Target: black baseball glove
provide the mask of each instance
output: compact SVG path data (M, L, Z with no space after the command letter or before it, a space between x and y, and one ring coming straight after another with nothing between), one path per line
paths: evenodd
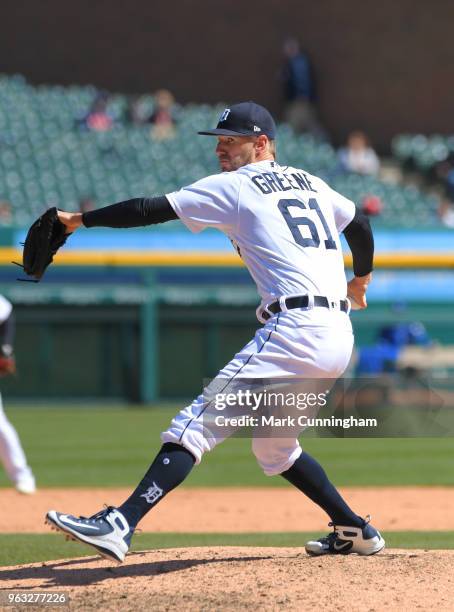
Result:
M59 220L56 206L48 210L35 221L29 229L25 240L23 252L23 268L25 273L38 281L41 279L47 267L51 264L56 253L65 243L70 234L66 234L66 226Z

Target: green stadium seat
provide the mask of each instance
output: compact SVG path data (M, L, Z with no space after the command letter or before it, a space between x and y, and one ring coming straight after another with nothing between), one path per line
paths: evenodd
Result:
M175 139L157 142L150 139L150 125L138 126L122 123L127 112L129 103L127 96L116 94L110 98L108 107L117 122L110 132L98 133L81 131L75 121L85 114L97 93L93 86L30 86L21 75L0 76L0 137L6 145L0 149L0 196L13 202L15 223L28 225L41 206L53 203L77 208L80 198L91 196L100 204L137 195L154 195L171 191L211 173L219 172L214 154L215 140L194 137L197 130L215 124L226 105L190 104L176 107L177 125ZM321 144L308 136L296 135L288 125L281 123L278 127L278 154L283 163L303 167L308 171L325 176L334 187L358 203L369 193L383 198L387 215L376 222L417 227L421 223L436 223L436 202L419 191L386 184L375 178L353 175L339 175L336 151L327 143ZM454 137L401 134L392 140L392 152L401 161L411 160L424 170L454 150ZM153 95L140 98L146 113L151 112L154 106Z

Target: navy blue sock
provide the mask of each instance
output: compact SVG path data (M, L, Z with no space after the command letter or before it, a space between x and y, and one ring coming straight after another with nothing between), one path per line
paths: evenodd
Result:
M291 467L281 475L292 484L305 494L328 514L335 525L361 527L365 524L364 520L353 512L330 481L321 465L304 451Z
M179 444L171 443L165 443L136 489L131 495L118 509L125 517L131 527L135 528L138 522L169 492L180 484L187 476L193 468L195 460L192 454Z

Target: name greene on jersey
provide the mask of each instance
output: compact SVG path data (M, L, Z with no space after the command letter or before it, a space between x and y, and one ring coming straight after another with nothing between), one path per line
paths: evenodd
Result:
M265 195L280 191L299 190L317 192L317 191L312 185L307 175L303 172L295 173L275 172L276 171L257 174L249 178L260 191Z
M273 159L244 165L235 171L211 175L166 196L179 218L194 233L209 227L220 229L241 253L242 258L256 284L264 305L284 296L297 295L314 295L331 296L335 299L344 299L347 289L342 251L339 235L355 215L355 204L332 189L321 179L299 168L278 165Z

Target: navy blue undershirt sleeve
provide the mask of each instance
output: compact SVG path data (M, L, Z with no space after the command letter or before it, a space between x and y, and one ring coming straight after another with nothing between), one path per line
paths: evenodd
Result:
M84 226L88 228L93 227L102 227L123 228L138 227L161 223L172 220L179 219L165 195L152 198L137 198L121 202L87 212L82 215L82 221Z
M353 261L353 268L355 276L364 276L370 273L373 269L374 241L370 223L368 217L357 209L354 217L350 223L343 232L349 247L352 253Z

